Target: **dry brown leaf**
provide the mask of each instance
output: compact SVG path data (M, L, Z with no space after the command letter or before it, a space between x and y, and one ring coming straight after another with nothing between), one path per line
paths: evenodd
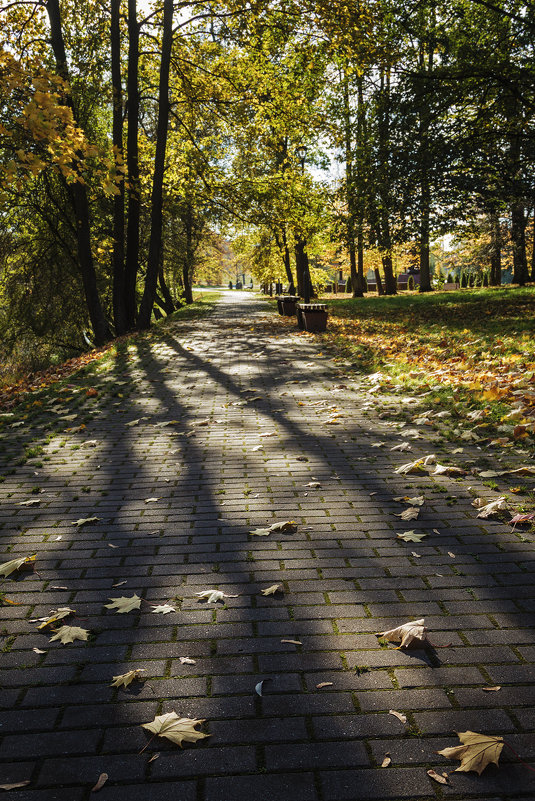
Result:
M297 640L289 639L281 639L280 643L285 643L297 645L302 645L302 642Z
M32 651L38 654L43 654L47 653L47 651L34 647L33 649L32 647Z
M265 596L273 595L274 594L278 591L282 591L282 585L280 584L274 584L267 588L261 590L261 594Z
M8 791L14 789L25 787L29 784L30 784L30 780L25 780L20 782L14 783L4 784L0 784L0 789Z
M389 766L390 766L391 762L392 762L391 758L387 753L384 758L381 764L381 768L385 768Z
M91 788L91 792L98 792L104 785L108 779L108 774L106 773L101 773L95 785Z
M318 689L321 689L325 687L331 686L335 683L331 682L321 682L316 685L317 690Z
M406 724L407 720L406 716L403 714L395 710L389 710L389 714L397 718L401 723Z
M497 764L503 747L503 738L498 736L489 736L470 731L456 733L463 745L443 749L437 752L449 759L457 759L461 760L461 765L454 770L458 772L476 771L479 776L485 768L491 763Z
M410 507L399 514L394 515L398 516L402 519L407 521L419 518L419 509L414 507Z
M501 686L485 686L481 688L481 689L486 692L496 692L500 690L501 690Z
M149 731L159 736L164 737L177 744L181 747L183 742L196 742L201 739L209 737L210 735L197 731L195 727L205 722L204 719L200 719L180 718L174 710L170 712L156 717L152 722L140 725Z
M158 753L156 753L152 755L148 761L148 764L154 761L159 758L160 754Z
M225 598L235 598L239 595L230 595L218 590L206 590L195 593L195 595L199 596L199 600L203 600L209 603L214 603L222 600Z
M275 523L268 527L264 528L260 528L249 531L249 535L263 536L267 536L273 532L293 532L297 531L297 523L294 521L284 521Z
M180 664L188 664L192 665L197 664L195 660L188 657L182 657L184 656L179 657Z
M75 614L75 610L68 607L61 607L56 610L51 610L50 615L51 616L45 617L38 627L39 630L47 627L62 619L63 619L71 614Z
M424 618L404 624L394 629L375 634L375 636L381 637L391 642L400 642L399 648L407 647L413 643L420 646L427 641L426 629L424 625Z
M110 686L115 687L120 687L122 686L127 687L130 683L136 679L140 678L139 674L146 671L140 668L138 669L134 669L129 671L124 674L113 676L113 680Z
M466 475L466 471L463 469L455 466L447 465L443 465L437 464L435 470L431 475L440 475L459 476Z
M437 782L441 784L448 784L448 779L445 777L439 774L435 771L431 769L427 770L427 775L432 779Z

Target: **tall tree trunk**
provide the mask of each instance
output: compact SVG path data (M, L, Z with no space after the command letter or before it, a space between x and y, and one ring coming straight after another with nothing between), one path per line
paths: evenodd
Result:
M378 268L374 268L375 277L377 286L377 289L378 295L383 295L385 294L382 281L381 279L380 272Z
M290 295L295 295L295 286L291 266L290 251L288 245L286 231L283 226L280 231L275 231L275 237L278 248L282 258L289 287L288 291Z
M391 253L387 252L382 257L382 262L385 279L385 294L392 295L397 293L397 282L393 272L393 263Z
M165 278L163 250L161 247L158 274L158 283L163 300L163 307L167 315L172 314L175 310L175 305ZM157 299L156 292L155 295L155 301L161 305Z
M523 286L529 279L526 252L525 230L526 222L524 211L524 207L522 202L516 202L512 204L511 213L511 234L513 253L513 283Z
M164 0L163 9L163 23L162 46L159 82L158 114L156 146L151 202L151 228L144 291L139 313L139 328L149 328L157 283L162 243L163 182L165 170L165 159L167 139L169 110L169 79L172 38L173 0Z
M491 286L497 286L501 285L501 233L500 220L497 211L493 211L489 216L491 239L490 275L489 282Z
M305 248L305 242L299 234L295 234L295 239L294 250L296 267L297 285L297 292L300 297L304 297L305 293L305 264L304 260Z
M125 194L124 176L118 187L119 191L114 197L113 214L113 304L115 331L116 335L123 335L127 329L127 321L125 297ZM123 152L123 98L122 94L120 36L120 0L111 0L111 63L113 103L112 139L114 151L115 164L122 169L124 165Z
M357 219L356 225L357 245L357 296L363 295L365 287L364 270L364 209L365 187L365 156L364 147L365 145L366 127L364 97L363 92L363 75L357 76L357 95L358 99L357 120L357 183L356 187Z
M135 326L137 306L136 297L136 284L139 265L140 231L140 210L141 206L139 168L138 123L139 125L139 78L138 74L139 58L139 40L140 28L137 18L136 0L128 0L128 32L129 38L127 84L128 109L127 130L127 168L128 202L127 237L125 273L125 303L127 328L132 330Z
M532 234L532 242L533 248L532 246L531 263L531 270L530 281L535 283L535 208L534 211L533 227Z
M349 97L349 83L347 73L344 70L343 81L344 123L345 149L346 175L345 187L346 191L347 221L346 226L346 235L350 266L350 277L353 297L363 296L363 288L359 281L357 266L355 238L355 205L353 163L353 150L351 124L351 113Z
M193 235L193 217L191 205L187 200L183 219L186 237L186 245L182 271L184 298L186 304L193 304L192 283L192 279L194 264Z
M390 207L392 200L391 196L389 163L390 157L389 149L390 135L390 70L381 72L381 87L383 94L381 101L381 110L379 124L379 171L380 189L379 236L378 246L381 252L385 277L384 294L393 295L397 293L397 287L392 270L392 243L390 219Z
M91 248L91 232L89 204L85 185L76 181L68 186L69 195L75 218L78 260L88 312L94 335L94 343L100 346L112 338L110 327L104 313L97 285L97 281ZM46 8L49 19L51 32L51 43L58 73L69 86L69 77L59 4L59 0L47 0ZM67 87L64 91L64 104L71 109L74 121L78 123L71 92Z
M421 75L419 81L421 89L418 106L419 114L419 152L418 156L420 173L420 197L419 256L420 278L419 292L432 292L430 265L430 214L431 198L430 175L429 131L431 123L431 118L427 93L427 75L431 73L433 69L434 44L431 37L427 54L424 42L420 46L420 67ZM431 24L434 25L434 19Z

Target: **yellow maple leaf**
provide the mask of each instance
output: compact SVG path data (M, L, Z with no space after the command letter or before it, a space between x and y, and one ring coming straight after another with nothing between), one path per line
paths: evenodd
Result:
M498 736L489 736L470 731L456 732L462 744L461 746L446 748L437 752L449 759L460 759L461 765L454 770L460 772L476 771L479 775L491 762L497 765L503 746L503 738Z
M204 719L200 719L180 718L174 711L155 717L151 723L140 724L145 728L154 734L168 739L182 747L182 742L197 742L198 740L211 736L195 730L195 727L205 722Z

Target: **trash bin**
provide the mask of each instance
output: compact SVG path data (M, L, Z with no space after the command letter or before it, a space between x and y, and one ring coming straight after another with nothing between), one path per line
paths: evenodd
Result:
M326 304L311 304L297 303L297 320L299 329L309 332L321 332L326 330L328 314Z

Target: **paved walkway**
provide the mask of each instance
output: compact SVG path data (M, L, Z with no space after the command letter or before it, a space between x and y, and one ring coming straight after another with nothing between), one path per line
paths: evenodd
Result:
M506 526L477 518L465 486L448 477L395 475L396 466L434 450L425 439L413 440L411 453L390 450L405 437L387 414L375 415L379 401L368 380L347 376L313 338L273 324L273 312L245 293L226 293L213 316L137 340L96 377L74 377L65 391L32 408L32 418L6 423L0 498L2 560L37 553L37 572L6 579L1 589L21 606L2 606L0 785L30 780L28 786L1 794L6 801L87 801L101 772L110 777L98 796L103 801L341 801L368 799L535 799L535 776L504 752L499 770L492 765L481 775L452 773L447 787L428 779L426 769L451 772L456 765L433 752L458 743L454 731L474 730L503 736L526 760L535 757L534 722L533 544ZM150 735L139 725L169 711L207 721L199 727L211 737L183 748L158 737L140 754ZM375 633L424 615L432 643L451 647L404 651L379 643ZM77 613L63 622L90 630L89 642L56 643L32 621L66 605ZM405 522L394 516L406 508L394 496L426 496L419 520ZM110 597L142 595L141 608L122 615L103 607ZM287 519L298 522L298 532L251 536L248 531ZM147 679L124 688L111 688L112 677L139 668ZM411 529L431 534L421 543L400 542L394 533ZM229 596L216 603L199 602L196 592L218 588ZM169 602L177 612L156 614L152 605ZM279 583L284 591L264 597L260 590ZM404 713L405 725L388 710ZM380 767L388 754L392 765Z

